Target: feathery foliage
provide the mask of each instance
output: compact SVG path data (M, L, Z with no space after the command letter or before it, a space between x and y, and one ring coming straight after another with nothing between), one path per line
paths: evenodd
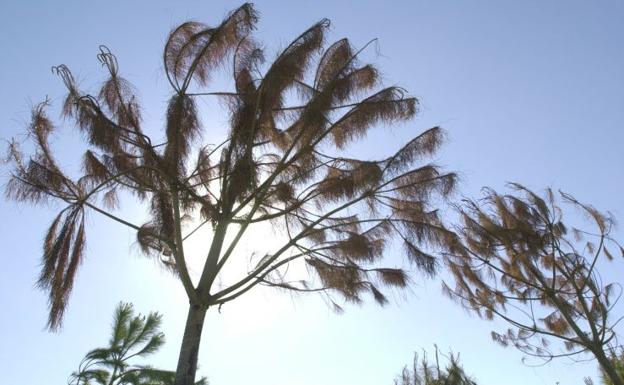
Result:
M161 320L161 315L153 312L147 316L135 315L131 304L120 303L116 309L114 315L111 336L108 347L91 350L80 363L79 369L70 376L68 384L73 385L90 385L94 384L103 385L173 385L175 378L175 372L157 369L144 365L135 365L130 362L137 358L144 358L154 353L162 347L165 341L164 334L160 332ZM207 385L207 380L203 378L195 385Z
M621 347L615 351L611 352L609 356L609 359L613 366L616 372L620 379L624 380L624 352ZM613 381L611 381L609 375L602 368L600 372L601 381L603 385L615 385Z
M459 362L459 355L450 354L448 358L448 363L445 368L440 368L439 357L439 353L436 346L435 356L436 360L435 365L429 363L426 353L420 360L418 354L414 354L412 367L405 366L401 373L394 381L394 385L477 385L477 383L466 374Z
M592 353L610 378L614 377L613 367L606 355L617 343L617 335L614 328L618 321L611 313L622 291L617 283L603 283L598 271L601 264L614 258L615 249L624 255L624 251L610 235L614 220L591 206L579 202L568 194L560 193L561 200L581 212L593 228L583 230L571 227L564 219L564 211L554 193L549 188L543 198L519 184L511 184L517 194L502 195L488 189L482 201L468 201L459 209L464 223L458 230L458 242L449 251L446 260L455 281L454 289L445 284L446 292L470 310L487 319L498 317L512 326L504 333L492 332L492 339L505 346L512 345L528 355L549 360L555 357L566 356L574 357L583 353ZM623 384L618 377L613 384Z
M359 304L367 294L383 306L387 301L383 287L403 289L411 280L403 269L383 265L384 251L393 239L403 244L407 261L427 275L435 274L437 259L428 251L452 240L452 233L445 229L431 203L454 192L457 176L425 162L441 145L445 136L439 127L428 129L383 159L344 158L342 151L362 139L372 127L411 120L418 111L418 101L398 86L382 87L378 69L360 61L363 49L355 49L346 38L326 46L328 19L313 24L268 62L262 46L252 37L259 17L252 4L243 4L214 28L197 22L185 22L170 33L163 52L164 70L173 91L165 113L165 142L158 144L143 132L140 105L131 84L120 76L117 58L103 46L98 57L109 77L95 97L81 90L66 65L53 68L69 90L62 113L75 120L90 147L84 154L84 174L76 180L61 171L46 140L53 128L45 113L46 102L35 109L30 130L38 151L27 161L15 144L10 147L15 168L7 195L19 201L43 203L54 199L67 204L50 227L44 246L44 267L39 285L50 292L50 329L58 329L85 245L84 212L91 209L135 230L142 252L157 258L180 278L192 306L198 313L233 300L261 284L294 291L322 293L338 310L340 299ZM223 287L213 285L234 259L241 239L264 222L283 232L283 245L263 256L254 267ZM220 145L204 144L197 99L214 96L222 100L229 113L229 130ZM202 226L212 227L212 237L205 241L207 256L199 277L190 276L184 244ZM115 211L122 191L130 192L149 209L150 221L138 226ZM233 91L211 91L210 82L217 68L229 68ZM300 259L310 269L310 280L288 279L288 266ZM186 325L200 335L203 316L190 316L199 326ZM187 340L198 345L198 336ZM181 349L196 356L198 352Z

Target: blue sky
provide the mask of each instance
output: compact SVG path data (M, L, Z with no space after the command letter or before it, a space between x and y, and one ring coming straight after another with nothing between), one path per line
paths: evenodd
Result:
M356 46L378 37L379 43L369 56L381 67L387 84L400 84L422 100L422 113L408 125L371 133L368 144L357 148L361 155L374 155L391 151L419 131L440 124L448 130L449 142L435 160L462 175L462 195L476 196L483 185L502 189L506 181L519 181L536 190L553 185L624 219L622 204L624 123L624 1L548 1L333 1L260 1L255 4L262 15L258 35L272 53L323 16L332 19L331 40L349 36ZM476 319L441 295L440 280L418 280L411 293L396 296L394 303L382 309L371 303L336 316L317 296L292 298L285 294L261 291L208 315L200 357L200 373L208 376L212 384L372 385L389 384L415 351L432 350L434 344L461 353L463 364L483 385L582 384L583 376L596 376L595 364L571 364L564 359L536 369L522 364L520 352L494 345L488 334L497 324ZM75 287L62 331L53 335L45 331L46 295L35 289L43 233L51 220L54 208L34 208L0 200L1 234L0 302L3 315L0 319L0 361L3 367L3 383L62 384L87 350L105 343L113 309L119 300L130 301L141 311L157 310L163 313L168 343L152 363L173 369L186 313L186 301L179 282L137 252L133 234L92 213L89 217L88 255ZM60 2L18 1L0 3L0 121L2 139L22 134L30 105L49 97L58 104L64 92L60 80L50 73L50 66L66 63L88 89L103 81L103 73L95 57L99 44L106 44L118 57L122 74L138 88L144 106L147 125L155 132L162 127L163 109L169 94L161 63L162 47L169 29L188 18L215 24L239 2L213 1L177 1L91 2L73 0ZM68 121L54 138L61 159L73 168L77 165L76 131ZM224 123L224 117L211 110L219 105L206 103L207 138ZM615 263L608 275L621 280L623 268ZM141 215L136 207L125 206L128 215Z

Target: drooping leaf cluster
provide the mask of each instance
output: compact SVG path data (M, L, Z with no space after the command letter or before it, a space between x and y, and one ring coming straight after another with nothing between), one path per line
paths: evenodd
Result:
M160 332L162 317L157 313L151 313L147 316L135 315L132 304L120 303L116 309L113 321L111 337L107 347L91 350L80 363L79 369L70 376L68 384L73 385L170 385L174 383L175 372L158 369L145 365L136 365L131 361L149 356L159 350L165 342L164 334ZM206 385L207 381L203 378L195 385Z
M270 60L252 35L259 17L251 4L243 4L214 28L197 22L183 23L169 34L163 55L165 73L173 91L165 113L165 143L156 143L143 132L140 104L130 83L119 75L118 60L103 46L98 57L109 76L96 96L81 91L67 66L54 67L69 91L63 109L64 116L74 119L91 148L84 155L84 176L75 180L62 173L52 157L46 138L52 128L41 104L35 109L32 132L38 151L28 162L14 145L12 155L16 168L7 194L16 200L38 202L57 197L68 204L53 224L46 239L41 285L50 292L50 328L58 327L84 246L83 212L90 208L136 230L139 247L178 274L192 303L207 306L226 303L261 283L291 290L337 293L349 301L360 302L366 292L383 305L387 300L380 288L384 286L404 288L410 279L402 268L380 266L391 239L402 242L406 258L425 274L434 274L437 260L429 250L453 240L452 233L444 228L432 203L453 193L457 176L422 161L434 154L443 141L443 132L438 126L423 132L384 159L363 159L340 156L345 148L365 137L370 128L409 120L418 112L418 101L398 86L382 87L378 69L360 61L362 53L345 38L329 45L325 43L329 22L323 19L301 34ZM265 221L284 230L283 246L261 258L256 266L216 293L210 290L244 234ZM229 129L221 144L203 144L198 98L220 97L229 112ZM212 226L212 237L206 241L207 257L199 280L194 280L186 265L184 242L202 225ZM120 191L129 191L148 206L151 220L138 226L115 213ZM286 266L297 259L305 260L313 278L295 282L284 276ZM226 92L210 90L210 80L219 68L226 68L234 89Z
M621 287L614 283L604 283L599 274L599 267L614 257L615 252L624 254L618 243L609 236L614 222L612 218L564 193L560 193L561 200L581 213L593 228L584 230L573 227L564 219L564 212L555 194L549 188L543 198L519 184L511 184L517 194L501 195L489 189L481 201L467 201L459 208L464 223L458 230L460 240L445 259L455 281L454 287L444 285L447 293L470 309L486 319L501 318L512 326L504 333L492 332L493 339L505 346L512 345L529 355L549 359L559 356L573 356L586 352L592 353L598 358L618 341L614 328L618 321L611 312L621 293Z

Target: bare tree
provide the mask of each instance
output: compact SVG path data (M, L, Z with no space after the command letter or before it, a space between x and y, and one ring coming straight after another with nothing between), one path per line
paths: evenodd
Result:
M493 339L505 346L511 344L526 354L548 360L560 356L576 357L583 353L591 352L613 384L624 385L608 356L618 344L615 328L621 319L614 316L613 309L621 294L621 285L614 283L604 284L598 272L602 259L612 260L612 252L607 246L623 251L617 242L609 236L614 221L591 206L579 202L569 195L560 192L561 200L579 210L594 229L586 230L575 228L564 222L563 212L553 192L548 189L544 198L517 184L512 184L517 195L500 195L489 189L481 201L466 201L460 210L464 225L458 230L459 240L445 258L455 282L454 289L445 284L446 292L485 319L498 317L512 326L505 333L492 332ZM552 341L560 344L551 346Z
M439 245L450 238L431 206L432 200L452 193L457 176L443 172L434 164L415 165L438 150L444 135L438 126L423 132L386 158L375 160L345 157L343 151L376 124L390 125L411 119L417 112L419 102L400 87L378 88L381 79L376 67L358 62L362 52L343 39L323 48L329 20L321 20L292 41L273 61L265 62L261 48L251 35L259 17L251 4L243 4L214 28L197 22L185 22L170 33L163 52L165 74L173 92L166 111L165 143L154 141L143 131L139 103L131 85L119 75L118 61L105 46L97 57L110 75L97 95L81 92L67 66L54 67L69 91L62 113L74 119L91 147L84 155L84 176L72 178L60 168L47 141L54 128L42 103L34 109L29 130L38 150L26 160L15 142L10 148L15 167L7 192L14 200L38 203L56 199L66 205L55 218L45 238L40 286L49 292L50 307L49 328L58 329L83 253L85 241L85 211L93 210L136 231L138 242L145 254L155 256L176 274L183 285L190 304L177 368L176 385L194 383L201 334L207 309L233 300L261 284L299 292L320 292L336 305L337 297L357 304L367 292L381 305L387 302L381 287L405 288L410 281L405 269L381 266L385 247L393 234L404 245L407 259L427 274L434 274L437 259L423 246ZM241 238L265 222L283 231L283 243L222 287L216 283L236 257ZM229 112L229 130L220 144L202 144L197 98L220 97ZM184 244L201 226L212 227L211 237L205 240L205 259L199 277L190 276ZM145 202L151 221L137 225L114 209L124 190L133 193L139 202ZM231 68L232 91L222 92L207 88L217 67ZM286 275L289 264L304 260L310 274L307 280L296 280Z

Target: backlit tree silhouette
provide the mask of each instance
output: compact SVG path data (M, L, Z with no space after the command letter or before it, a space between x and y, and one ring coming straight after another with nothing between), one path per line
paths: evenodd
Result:
M15 169L6 193L15 200L37 203L55 200L65 204L52 223L45 238L40 286L49 292L50 305L49 328L58 328L84 251L86 210L93 210L136 231L138 242L145 254L155 256L178 276L186 292L190 305L177 368L176 385L194 383L201 334L207 309L233 300L261 284L300 292L313 291L322 293L337 306L338 298L358 303L367 292L381 305L387 302L381 287L405 288L410 280L403 269L383 266L384 249L391 238L403 243L407 259L425 273L434 274L436 260L427 247L442 244L450 237L430 203L453 192L457 176L442 172L435 164L416 164L437 151L444 137L439 127L424 131L382 160L345 157L345 148L363 138L371 127L410 120L418 111L418 102L399 87L380 88L380 74L374 66L359 63L360 52L344 38L326 47L325 41L329 20L321 20L297 37L270 62L252 35L259 17L251 4L243 4L214 28L197 22L185 22L170 33L163 52L164 71L173 92L166 111L164 144L151 139L143 130L140 105L129 82L120 76L117 58L104 46L98 56L109 76L96 96L81 91L66 65L53 68L69 89L62 112L75 120L91 148L84 153L84 174L75 179L61 169L47 140L54 127L46 112L47 102L34 107L29 131L37 147L31 158L24 157L15 142L10 147ZM235 261L242 237L264 222L283 232L283 243L222 287L215 284L226 266ZM217 145L203 143L197 98L219 97L229 112L229 131ZM202 226L212 227L211 236L204 240L205 260L198 277L190 276L185 242ZM119 198L130 199L125 189L145 204L151 219L145 224L136 224L115 210ZM234 90L219 93L208 87L217 67L228 68ZM297 261L304 261L310 274L306 280L288 278L286 268Z

